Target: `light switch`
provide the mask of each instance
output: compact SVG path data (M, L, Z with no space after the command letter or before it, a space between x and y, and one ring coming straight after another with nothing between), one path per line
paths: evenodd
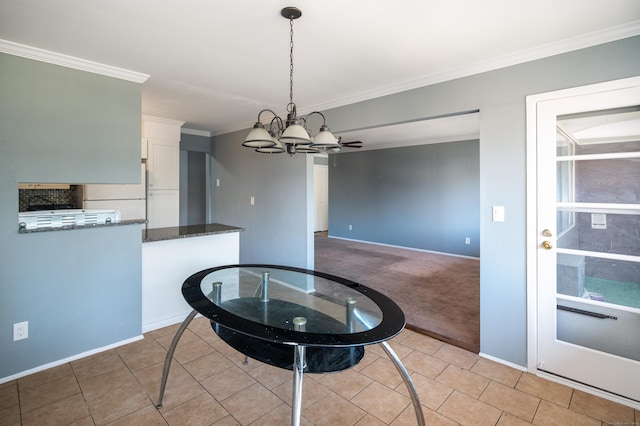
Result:
M504 222L505 220L505 215L504 206L493 206L492 211L492 215L494 223L495 222Z
M216 179L216 187L219 187L220 185L220 179Z
M255 203L255 201L254 196L251 196L250 199L250 205L252 205L252 207Z

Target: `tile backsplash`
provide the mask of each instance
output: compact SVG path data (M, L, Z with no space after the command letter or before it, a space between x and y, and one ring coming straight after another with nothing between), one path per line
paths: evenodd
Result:
M66 204L70 205L74 208L82 208L81 185L71 185L69 189L19 189L19 212L28 211L30 206L36 205L51 204L59 205Z

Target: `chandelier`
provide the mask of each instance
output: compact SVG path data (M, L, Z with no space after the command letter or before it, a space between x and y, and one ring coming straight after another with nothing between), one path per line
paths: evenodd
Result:
M312 112L304 117L297 117L296 105L293 100L293 21L301 17L302 13L297 7L286 7L281 10L281 15L290 21L290 61L289 102L287 106L287 119L283 120L276 113L269 109L264 109L259 112L257 121L243 143L243 146L252 148L261 153L279 153L286 152L291 155L297 152L304 153L334 152L340 150L340 139L335 137L331 132L322 113L317 111ZM307 124L311 115L319 115L322 119L322 123L317 134L311 137L311 132L307 128ZM273 115L268 128L261 122L262 113L269 113Z

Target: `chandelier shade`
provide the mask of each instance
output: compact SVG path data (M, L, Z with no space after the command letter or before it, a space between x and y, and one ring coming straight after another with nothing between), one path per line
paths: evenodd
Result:
M311 139L306 129L302 126L298 120L296 120L290 123L278 140L283 143L289 143L295 145L307 145L311 144Z
M251 131L247 136L245 140L242 145L246 147L257 148L264 148L271 147L275 145L274 139L272 137L269 133L260 122L257 122Z
M314 136L312 145L313 147L328 148L340 148L339 139L334 136L331 132L328 126L322 125L319 132L315 137Z
M273 144L273 145L269 146L256 148L255 152L264 153L275 154L285 152L285 148L284 148L282 143L274 136L271 136Z

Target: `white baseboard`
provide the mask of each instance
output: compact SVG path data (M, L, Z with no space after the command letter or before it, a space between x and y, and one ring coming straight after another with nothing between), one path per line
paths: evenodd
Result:
M591 387L581 383L572 381L568 379L538 370L535 373L538 377L557 383L564 385L607 400L615 402L622 405L628 406L637 410L640 410L640 401L637 401L604 391L600 389Z
M502 364L520 371L526 372L527 371L526 367L515 364L508 361L503 360L481 352L480 354L478 355L482 357L498 363Z
M178 315L173 317L150 323L142 325L142 332L145 333L176 324L182 323L191 311L186 312L188 313ZM196 318L201 316L201 314L197 314Z
M9 376L0 379L0 384L8 382L19 378L55 367L102 352L135 342L144 339L143 334L135 337L114 343L109 345L84 352L59 360L55 361Z
M334 236L328 235L328 238L338 239L342 240L355 242L359 243L375 245L389 247L403 249L422 252L443 255L462 258L480 261L479 257L468 256L450 253L429 250L403 246L394 245L376 242L367 241Z
M640 410L640 402L636 401L595 388L561 377L541 371L537 370L531 373L541 378L573 388L598 397ZM530 371L525 367L485 354L481 353L479 355L482 357L524 372Z

